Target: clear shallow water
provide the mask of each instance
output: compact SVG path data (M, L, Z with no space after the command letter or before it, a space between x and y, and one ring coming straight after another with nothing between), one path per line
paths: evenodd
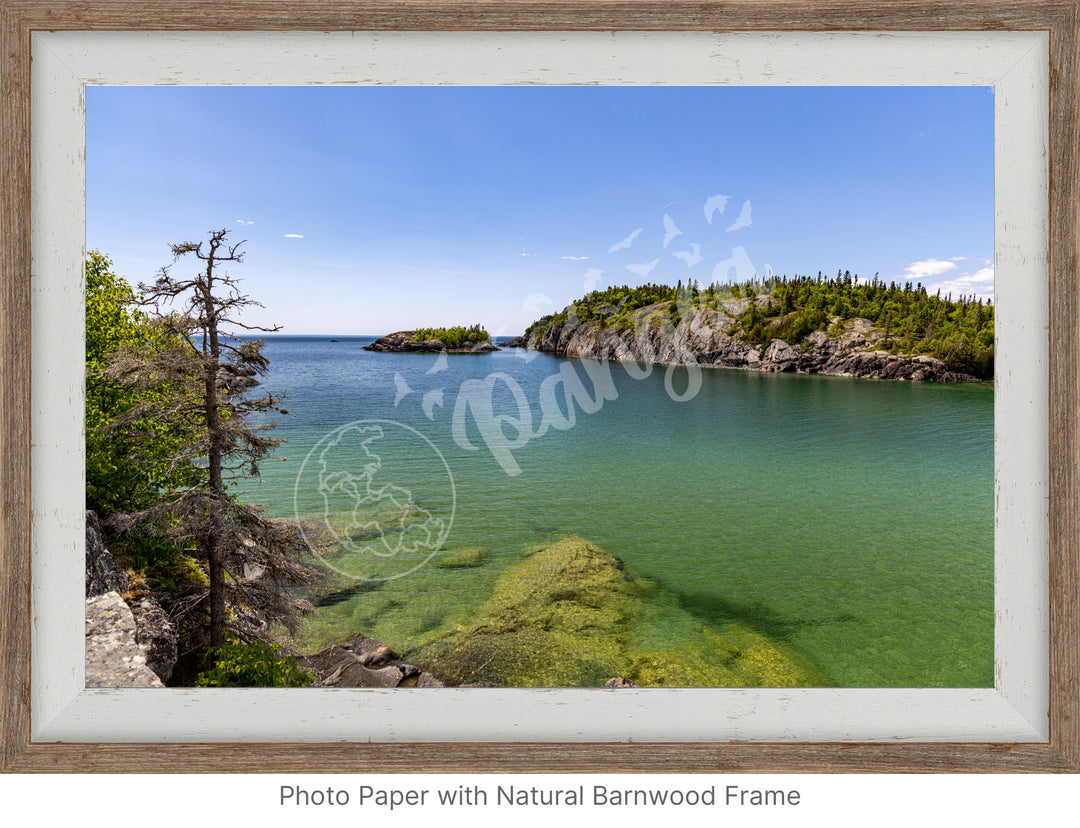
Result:
M621 365L609 366L618 396L565 430L551 429L511 452L521 474L509 476L469 420L466 435L479 450L468 451L453 440L451 423L461 382L503 372L521 387L538 426L540 384L567 364L591 387L581 362L514 350L478 355L378 354L361 350L371 337L269 337L265 352L272 362L265 387L288 392L289 417L279 417L275 435L289 440L263 466L260 481L244 484L246 500L267 504L276 515L323 517L319 480L339 485L329 496L331 526L345 539L366 540L364 519L350 511L367 464L378 462L375 512L391 546L446 533L443 551L428 560L424 549L375 562L397 578L345 595L355 583L342 578L343 593L310 623L303 643L313 648L358 631L382 638L404 653L432 632L461 620L487 596L499 572L528 548L562 533L578 533L678 597L682 607L708 624L737 620L798 650L838 686L991 686L993 681L993 389L985 385L941 385L705 370L699 394L687 403L671 400L659 365L645 378L632 378ZM440 568L444 555L474 546L487 551L482 567ZM389 420L365 452L366 432L334 430L358 420ZM502 382L493 393L495 413L517 413L517 404ZM346 550L335 559L346 573L365 565ZM413 495L414 512L398 515L401 490Z

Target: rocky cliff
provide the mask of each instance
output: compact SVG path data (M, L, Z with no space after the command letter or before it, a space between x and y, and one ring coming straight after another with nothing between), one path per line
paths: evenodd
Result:
M86 596L86 686L105 687L160 686L171 677L178 658L178 633L173 621L145 587L133 589L128 576L117 564L104 545L97 515L92 511L86 510L85 592Z
M881 348L886 334L861 317L847 320L832 317L829 331L813 331L796 344L773 338L765 348L747 342L735 323L748 300L730 300L717 309L695 306L687 307L674 325L666 302L637 310L626 325L601 327L599 319L578 323L567 308L565 321L533 326L524 337L502 343L504 347L521 347L573 358L668 364L694 363L707 366L767 372L784 372L852 377L947 382L974 381L978 378L951 368L939 360L925 355L897 355ZM758 307L767 307L772 299L767 296L756 299Z

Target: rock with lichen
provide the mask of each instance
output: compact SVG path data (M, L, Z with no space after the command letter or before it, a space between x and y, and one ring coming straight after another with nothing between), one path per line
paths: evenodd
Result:
M146 655L136 640L136 625L131 610L116 591L109 592L86 599L85 622L85 686L90 687L162 687L162 681L147 664Z

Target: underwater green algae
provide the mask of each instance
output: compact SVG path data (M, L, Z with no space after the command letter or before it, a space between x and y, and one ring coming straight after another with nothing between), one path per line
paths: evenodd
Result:
M467 619L450 629L433 631L435 636L412 651L409 657L452 685L483 681L502 686L525 687L598 686L618 675L643 686L683 687L820 686L827 683L823 675L806 660L786 646L734 622L711 628L679 607L677 597L626 569L613 555L573 535L529 551L503 571L494 584L490 597Z
M443 569L449 569L470 568L480 566L487 561L490 556L490 550L485 547L478 547L474 546L452 551L437 557L437 566Z

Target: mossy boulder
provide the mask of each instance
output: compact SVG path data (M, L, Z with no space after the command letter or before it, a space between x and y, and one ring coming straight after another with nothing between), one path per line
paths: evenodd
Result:
M622 676L640 686L815 686L827 683L818 670L787 647L734 622L714 629L680 608L676 597L624 568L618 559L579 537L566 537L525 554L499 576L489 599L467 621L420 648L413 659L428 666L453 685L486 680L500 686L531 687L602 686L611 675ZM664 646L676 627L685 643L672 650Z

